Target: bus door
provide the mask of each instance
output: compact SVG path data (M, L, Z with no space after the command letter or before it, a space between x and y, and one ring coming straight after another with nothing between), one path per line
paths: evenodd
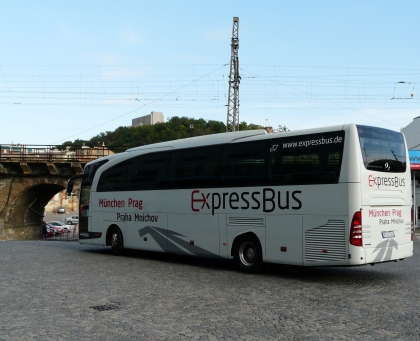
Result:
M78 225L79 239L86 239L91 242L89 231L89 226L91 225L89 221L90 217L90 212L89 208L91 188L90 184L87 186L82 183L80 191L79 204L79 220Z

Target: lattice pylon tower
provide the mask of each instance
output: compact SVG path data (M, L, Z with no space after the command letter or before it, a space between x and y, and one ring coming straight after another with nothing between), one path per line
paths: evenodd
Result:
M239 60L238 56L239 42L239 17L233 17L232 37L231 42L231 58L230 62L229 85L229 89L227 111L227 117L226 132L233 132L239 129L239 86L241 77L239 75Z

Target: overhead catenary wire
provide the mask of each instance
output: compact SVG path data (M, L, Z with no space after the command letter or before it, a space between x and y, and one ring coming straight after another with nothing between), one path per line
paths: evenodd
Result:
M320 100L323 101L327 102L331 104L336 105L350 111L356 112L363 115L371 117L391 125L401 128L401 126L394 123L375 116L366 113L350 107L348 107L337 102L334 102L318 95L313 95L316 97ZM307 94L305 91L295 88L292 87L285 84L281 84L281 85L289 88L302 93Z
M67 140L73 137L94 129L104 125L134 112L144 107L154 103L154 102L158 100L152 100L152 101L146 104L145 104L141 107L135 109L117 117L102 123L90 128L78 133L59 140L52 143L57 143L62 141ZM180 90L207 76L208 75L205 75L189 83L184 85L177 89L162 96L160 99L175 93ZM228 64L224 64L218 68L208 73L209 74L210 74L219 70L226 66Z
M135 64L125 65L1 65L0 90L0 104L26 106L112 107L131 108L134 109L100 124L90 130L116 120L148 105L158 103L161 108L225 108L226 92L226 71L223 67L209 72L205 70L212 66L222 64L176 64L148 65ZM311 110L331 110L336 106L392 124L388 121L365 112L366 109L419 111L419 103L418 88L420 69L398 68L365 68L253 64L242 63L241 74L241 110L284 110L288 109ZM399 87L400 93L394 93L394 84L401 80L405 81ZM150 67L146 72L129 69L142 66ZM390 102L393 95L402 100ZM219 88L219 82L223 82L223 94ZM65 69L71 71L67 75Z

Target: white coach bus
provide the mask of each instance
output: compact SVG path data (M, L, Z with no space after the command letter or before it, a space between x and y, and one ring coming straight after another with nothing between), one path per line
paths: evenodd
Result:
M408 155L404 137L401 133L380 128L351 124L267 135L264 130L257 130L218 134L165 142L129 149L125 152L98 159L87 164L83 173L70 179L67 190L71 192L75 180L81 177L79 224L79 241L83 244L111 246L113 253L120 255L127 249L149 250L176 254L233 259L241 271L253 273L261 271L264 262L306 266L351 266L401 260L413 255L413 239L411 183Z

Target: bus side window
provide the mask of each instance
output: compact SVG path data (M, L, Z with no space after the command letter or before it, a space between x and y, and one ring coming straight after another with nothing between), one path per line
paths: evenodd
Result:
M130 162L126 161L127 162L122 162L108 169L101 174L98 184L97 189L98 193L99 192L120 191L124 191L128 190L127 179L127 174L128 166Z
M280 148L275 151L270 153L269 165L272 185L289 185L320 184L337 183L339 179L343 147L344 143L332 143L337 136L342 136L342 142L344 137L342 132L331 132L322 134L306 135L298 137L276 139L277 145L287 147L285 148ZM328 140L328 143L323 142Z
M268 154L267 141L252 141L254 142L249 142L233 144L227 146L225 153L223 168L223 186L254 186L267 184L268 178L268 163L267 165Z
M200 188L217 187L220 183L220 148L217 146L213 146L209 147L199 147L186 150L180 150L174 151L169 173L169 188Z
M129 190L154 190L162 188L162 182L167 176L167 171L169 160L170 160L168 151L155 153L145 154L134 158L133 161L129 167L128 174L128 182Z

